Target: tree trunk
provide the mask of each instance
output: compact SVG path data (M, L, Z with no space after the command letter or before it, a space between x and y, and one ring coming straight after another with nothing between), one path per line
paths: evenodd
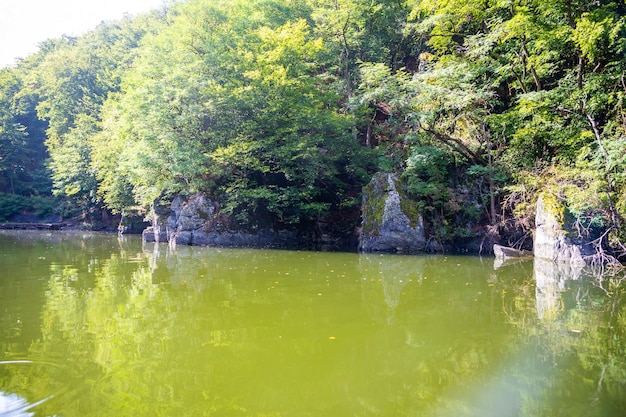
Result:
M483 134L487 140L488 162L488 181L489 187L490 209L490 214L491 224L494 225L497 223L496 205L495 196L495 189L494 172L493 165L492 146L491 139L489 134L486 130L485 126L483 124L482 128Z
M352 96L351 79L349 68L349 61L350 51L347 40L347 35L346 35L350 19L348 16L342 30L343 49L342 53L344 61L344 80L346 84L346 93L349 100Z
M578 55L578 59L579 59L577 71L577 86L580 91L583 87L583 79L584 63L584 59L581 52L579 50Z
M542 89L542 85L537 73L536 73L535 69L531 66L529 66L529 69L533 78L536 87L536 91L541 91ZM522 37L522 51L525 58L525 62L530 57L529 53L527 49L525 37Z

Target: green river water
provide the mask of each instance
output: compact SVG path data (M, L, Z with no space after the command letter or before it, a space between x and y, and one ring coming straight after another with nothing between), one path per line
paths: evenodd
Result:
M190 247L143 244L139 238L72 232L0 232L0 416L224 416L305 417L404 416L497 417L520 416L626 416L626 304L620 276L592 278L565 267L535 260L495 266L492 258L441 256L404 256Z

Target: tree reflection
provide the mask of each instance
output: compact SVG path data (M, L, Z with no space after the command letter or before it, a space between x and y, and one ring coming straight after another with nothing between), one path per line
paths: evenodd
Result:
M556 265L531 262L503 266L494 271L489 263L475 258L414 256L382 256L183 247L172 248L126 240L67 245L63 252L47 252L43 304L29 318L12 303L7 315L37 322L39 331L30 333L29 343L7 343L17 335L9 321L1 321L4 348L10 355L28 357L36 366L0 369L1 388L32 404L55 393L55 397L36 407L42 415L89 416L198 415L410 415L501 416L618 415L626 406L623 396L626 367L624 289L619 277L602 277L602 281Z
M538 323L520 326L537 351L537 358L543 358L542 365L549 371L535 381L536 386L541 387L541 401L530 402L526 406L529 415L606 416L619 415L626 407L625 372L626 367L624 307L622 278L590 275L582 268L573 268L568 264L534 259L534 276L536 284L536 304ZM525 379L531 378L522 367L514 370Z

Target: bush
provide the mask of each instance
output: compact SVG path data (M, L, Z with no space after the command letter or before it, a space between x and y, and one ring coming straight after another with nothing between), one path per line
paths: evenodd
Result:
M451 161L449 156L443 150L430 146L417 146L413 150L406 163L406 168L403 174L403 180L406 181L408 192L426 205L424 208L439 209L445 202L449 200L448 179L448 168Z
M549 195L558 200L566 209L562 216L562 221L566 222L569 227L578 231L581 236L587 238L611 226L611 211L610 204L607 198L609 191L601 172L591 170L554 165L539 171L519 173L515 179L517 183L504 189L508 194L504 203L504 209L511 213L515 222L529 230L534 229L535 208L538 196L542 193Z
M38 196L31 196L31 197L13 194L0 193L0 222L5 222L12 216L24 213L28 213L40 217L44 217L59 213L57 209L59 206L56 198L52 197Z
M18 214L24 210L26 206L25 197L20 195L16 195L10 194L0 193L0 221L4 222L13 215Z

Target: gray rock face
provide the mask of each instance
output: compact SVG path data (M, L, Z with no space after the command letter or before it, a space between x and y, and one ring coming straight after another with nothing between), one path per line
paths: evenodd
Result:
M560 262L566 262L572 265L587 265L585 258L595 253L594 249L588 242L577 237L577 234L566 225L563 219L566 208L563 204L554 197L545 195L541 195L538 200L536 208L536 227L534 239L534 248L533 250L535 257Z
M145 242L167 242L171 244L234 247L292 247L297 245L298 237L295 232L285 231L275 231L267 229L256 231L254 233L230 229L221 223L224 217L220 215L219 204L211 200L206 194L198 193L190 197L176 196L169 207L154 207L152 226L147 228L142 235Z
M203 194L199 193L187 198L180 196L175 197L171 205L171 212L166 225L168 241L176 244L193 245L203 244L198 241L211 230L214 225L218 208L216 204Z
M394 174L378 173L372 179L370 183L363 189L362 222L362 229L359 241L359 250L363 252L407 252L411 253L422 251L426 248L426 241L422 215L415 213L413 215L405 213L402 208L403 204L402 197L397 188L397 178ZM411 205L406 200L404 204Z

